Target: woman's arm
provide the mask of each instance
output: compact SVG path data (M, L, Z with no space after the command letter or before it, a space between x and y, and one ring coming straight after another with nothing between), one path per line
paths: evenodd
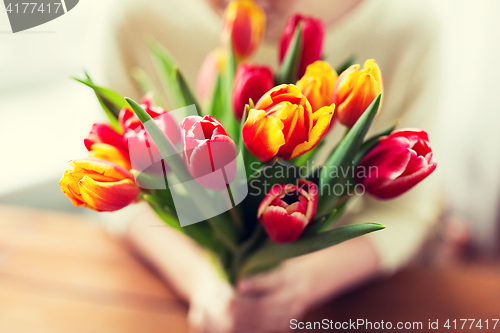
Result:
M235 289L218 276L206 253L193 241L177 231L167 227L161 227L156 215L148 209L131 223L126 234L126 238L129 244L153 265L179 296L190 304L188 320L192 332L222 333L239 332L269 332L288 328L291 319L302 317L309 308L362 283L375 276L378 271L378 259L370 243L364 238L355 239L327 249L287 261L275 270L241 281Z
M149 209L145 209L140 215L132 220L125 235L127 243L146 260L155 267L164 279L168 281L176 293L184 300L189 302L194 297L197 290L202 289L207 281L216 280L220 280L207 255L202 248L197 245L193 240L179 232L163 224L158 218L153 211Z

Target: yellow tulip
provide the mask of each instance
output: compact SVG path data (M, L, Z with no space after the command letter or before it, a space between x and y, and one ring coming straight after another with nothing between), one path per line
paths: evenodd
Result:
M91 146L91 150L89 152L89 158L94 158L116 163L121 166L128 170L132 169L131 168L130 159L126 153L115 147L111 145L103 143L95 143Z
M98 211L114 211L125 207L132 203L137 197L139 193L139 189L135 183L132 174L123 167L111 162L92 158L70 161L69 163L73 168L66 171L60 181L60 186L63 192L72 202L76 206L81 206Z
M371 59L365 62L362 70L359 70L360 65L353 65L348 68L338 77L333 94L333 102L337 105L336 115L341 123L348 127L352 127L378 94L383 92L383 83L381 71L375 60Z
M335 83L338 76L335 70L334 71L326 61L319 60L307 66L304 76L297 82L297 86L310 103L314 112L324 106L330 106L333 102L333 92Z
M276 156L280 157L286 160L294 158L312 149L321 139L328 130L334 111L334 105L322 107L313 114L311 106L307 99L296 86L283 84L273 88L264 95L250 112L242 130L243 140L248 150L262 161L267 161Z

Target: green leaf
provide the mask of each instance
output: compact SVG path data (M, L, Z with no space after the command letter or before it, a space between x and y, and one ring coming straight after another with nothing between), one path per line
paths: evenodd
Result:
M153 96L152 98L154 103L164 108L167 108L167 103L163 100L161 95L149 76L143 69L138 67L134 67L131 72L131 74L141 87L143 94L146 94L152 92Z
M224 75L222 76L223 84L223 94L224 98L223 109L224 111L220 118L218 118L224 126L226 130L231 137L235 142L239 142L239 123L235 116L233 108L232 99L232 93L235 73L237 67L237 63L233 48L231 43L228 49L228 56L226 62L226 69Z
M194 96L189 88L185 79L182 73L177 69L175 72L176 74L176 82L179 88L179 89L184 101L184 105L182 106L186 106L194 104L196 107L199 114L201 111L200 107Z
M160 79L163 85L166 94L169 98L170 101L174 103L174 108L179 108L184 106L184 99L181 93L180 87L177 81L177 74L173 72L177 70L177 66L175 60L168 50L155 40L150 40L148 44L152 55L153 61Z
M353 54L349 58L336 68L336 71L339 75L346 70L346 69L355 64L356 58Z
M380 131L365 141L360 148L355 157L353 165L357 166L362 159L379 143L381 138L390 134L396 127L399 121L395 121L390 125Z
M242 277L257 273L275 265L287 259L303 255L327 248L345 241L385 228L383 225L375 223L363 223L365 224L348 225L314 235L304 237L294 242L283 244L277 244L269 241L248 258L240 271L240 277Z
M150 50L152 51L154 61L158 69L158 72L162 74L160 78L169 96L172 98L176 108L180 108L188 105L195 104L199 114L201 111L200 107L188 86L186 81L175 61L173 57L166 48L156 41L152 39L149 43Z
M223 86L222 82L223 80L221 75L219 74L216 79L212 96L210 104L208 110L208 114L220 120L225 112L224 105Z
M157 198L148 194L143 195L143 199L149 203L149 204L155 212L166 224L174 229L186 234L195 240L197 243L214 251L220 251L221 247L213 236L213 234L209 226L205 223L199 223L187 226L183 228L180 225L177 219L166 211Z
M309 235L310 234L317 234L318 232L322 232L326 230L338 220L343 214L347 206L348 202L350 198L349 196L343 196L344 201L338 204L338 205L333 211L328 218L323 218L315 224L307 228L305 234Z
M177 219L165 211L164 206L163 208L160 202L159 202L157 198L149 194L145 194L144 196L143 194L143 199L148 202L158 216L168 225L173 228L177 230L182 231L182 229Z
M287 50L282 63L276 75L275 81L276 85L287 83L290 84L295 84L298 79L298 74L301 55L302 45L302 25L303 24L299 23L295 30L294 34L290 43Z
M381 98L381 92L373 101L345 136L336 148L332 155L328 159L321 171L319 184L320 188L319 195L320 195L318 207L317 216L322 216L332 211L335 201L331 190L337 184L342 184L349 178L342 176L342 172L350 173L349 169L354 167L353 161L373 120L379 109ZM330 178L330 174L332 170L338 171L338 177L334 177ZM326 192L331 195L325 195Z
M116 92L110 89L103 87L95 85L87 74L87 80L82 80L77 78L73 78L77 81L84 84L93 89L100 104L111 123L112 127L119 132L123 132L117 120L121 109L128 106L123 96Z

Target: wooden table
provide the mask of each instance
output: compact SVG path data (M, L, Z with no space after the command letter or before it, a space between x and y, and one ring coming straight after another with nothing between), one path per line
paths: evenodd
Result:
M77 215L15 207L0 206L0 333L30 332L43 333L135 332L167 332L180 333L187 332L186 320L187 306L179 301L159 279L133 256L119 241L108 235L103 228L81 216ZM496 265L461 265L444 270L427 269L411 269L400 273L390 279L374 283L311 312L306 320L317 321L327 318L336 321L363 319L374 321L421 321L427 326L428 319L437 320L471 318L491 319L500 317L500 267Z

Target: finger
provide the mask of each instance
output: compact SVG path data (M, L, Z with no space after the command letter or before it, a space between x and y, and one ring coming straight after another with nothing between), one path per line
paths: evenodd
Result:
M188 319L189 333L202 333L204 332L203 325L203 313L200 311L195 310L191 309L188 314Z
M247 295L259 295L274 292L279 288L283 281L283 273L281 269L277 269L268 273L264 273L245 279L238 282L237 289L240 294Z

